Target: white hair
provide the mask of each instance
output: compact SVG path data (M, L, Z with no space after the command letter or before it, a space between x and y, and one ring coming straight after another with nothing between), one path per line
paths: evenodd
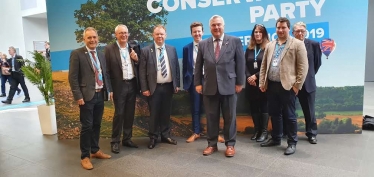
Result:
M297 26L301 26L305 28L306 30L306 24L303 22L302 21L295 23L293 26L293 32L295 28Z
M211 21L214 19L219 18L221 19L223 24L222 25L226 24L224 22L224 21L223 17L218 15L214 15L210 18L209 23L209 25L211 25Z

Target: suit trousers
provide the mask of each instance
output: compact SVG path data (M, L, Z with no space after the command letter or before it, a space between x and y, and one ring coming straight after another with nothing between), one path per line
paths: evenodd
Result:
M136 94L137 94L136 89L136 81L135 77L134 79L127 81L122 81L121 92L122 93L117 93L120 95L113 95L113 99L115 108L115 111L112 124L112 139L111 143L119 143L121 138L121 133L123 133L122 142L128 141L132 138L132 134L135 110Z
M171 110L172 98L174 91L173 87L173 83L171 82L172 83L157 84L157 85L154 92L151 96L148 97L148 102L150 111L149 130L148 134L150 138L155 139L159 138L158 137L159 133L161 133L161 137L162 139L166 138L170 138L170 118Z
M201 124L200 119L201 121L202 105L202 95L196 92L196 90L194 84L194 79L192 76L192 81L191 85L188 90L188 91L190 95L190 103L192 119L192 129L194 133L199 134L201 133Z
M9 85L10 84L12 79L11 75L1 75L1 93L5 95L6 95L6 89L5 87L6 81L9 81ZM20 89L19 90L18 86L16 90L19 91Z
M315 97L316 91L309 93L304 88L299 91L298 96L299 101L302 108L305 119L306 136L308 137L317 136L317 126L315 114Z
M296 96L292 88L289 90L285 90L280 82L269 81L268 82L267 95L268 93L268 103L269 115L271 116L272 128L272 140L280 142L282 137L283 132L287 133L288 140L287 141L288 144L296 144L298 140L297 131L297 121L295 111L296 110L295 105ZM285 119L287 130L283 131L283 119Z
M95 153L100 149L99 146L99 138L100 134L101 122L103 114L104 109L103 90L100 92L96 92L93 98L89 101L85 101L85 105L80 105L80 121L82 126L80 134L80 143L81 155L81 159L84 159L86 157L90 158L90 151L91 153Z
M11 72L11 77L10 86L11 84L9 94L7 99L9 100L13 100L13 98L17 89L18 89L18 85L20 84L23 91L25 95L25 98L30 98L27 86L26 86L23 74L19 72Z
M209 147L216 147L219 133L220 115L221 110L224 122L224 137L226 146L235 146L236 140L237 129L236 128L236 112L237 98L237 94L229 95L221 95L218 93L215 95L203 95L203 101L205 109L207 121L207 138Z

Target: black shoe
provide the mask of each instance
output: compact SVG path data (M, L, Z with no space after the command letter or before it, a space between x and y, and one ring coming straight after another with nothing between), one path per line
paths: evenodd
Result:
M267 138L268 140L268 133L266 130L262 131L261 135L259 136L261 137L259 137L255 140L258 142L262 142L266 140Z
M161 141L165 143L176 145L177 145L177 141L173 139L169 138L162 138Z
M255 131L255 132L250 139L252 140L256 140L259 136L259 132L257 131Z
M18 90L17 91L17 95L20 95L21 91L20 89Z
M150 143L149 141L148 147L149 149L153 149L156 145L156 139L150 139Z
M111 152L116 153L114 154L118 154L120 152L120 148L118 143L114 143L112 144L111 145Z
M30 98L25 98L22 102L24 103L29 102L30 102Z
M12 101L10 100L4 100L0 102L3 102L1 103L7 104L11 104Z
M133 148L138 148L138 145L137 145L130 140L128 141L122 141L122 146L125 146Z
M288 145L288 146L285 151L284 154L285 155L290 155L295 153L296 149L296 145L295 144L292 144Z
M6 97L6 94L1 94L0 97Z
M313 137L308 137L308 140L310 144L317 144L317 140L315 136L311 136Z
M276 141L272 139L269 139L267 142L263 143L260 144L261 147L268 147L281 145L281 142L280 141Z

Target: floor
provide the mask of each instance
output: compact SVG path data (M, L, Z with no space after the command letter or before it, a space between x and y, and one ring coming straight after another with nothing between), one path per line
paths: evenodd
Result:
M295 155L288 156L282 155L287 141L283 141L281 146L261 148L258 143L249 140L249 136L239 136L235 147L237 152L234 158L226 158L224 155L225 145L219 144L219 151L208 157L203 156L202 152L207 144L205 139L200 139L193 143L185 143L185 137L175 137L179 145L159 144L152 151L146 147L148 142L148 138L134 138L133 141L139 145L139 149L122 148L120 154L112 154L112 159L104 160L92 159L94 169L89 171L82 169L80 163L79 140L58 140L57 135L49 136L41 135L36 106L40 100L35 99L25 108L10 108L0 111L0 177L16 176L39 177L62 176L94 176L98 177L113 176L131 177L136 176L144 177L148 176L157 177L191 176L195 177L204 176L226 176L265 177L269 176L284 177L294 176L321 177L345 177L353 177L357 176L364 177L374 176L374 152L374 131L365 131L360 135L318 135L318 145L310 145L304 136L300 136ZM374 83L369 82L365 84L364 106L364 114L374 115ZM101 139L100 144L103 151L110 154L110 139ZM31 88L33 94L38 94L36 89ZM22 104L15 101L14 105ZM3 104L0 108L6 107Z

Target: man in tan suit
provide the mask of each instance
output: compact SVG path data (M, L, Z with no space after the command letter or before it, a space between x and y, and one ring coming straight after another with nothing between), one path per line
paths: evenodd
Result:
M297 121L295 113L295 100L299 90L301 89L308 71L308 67L307 52L305 46L301 41L289 36L290 27L290 23L288 19L281 16L276 23L276 30L278 38L268 44L264 52L263 60L260 71L260 75L259 86L262 92L267 92L268 100L269 115L271 116L272 128L272 138L265 143L260 144L263 147L276 146L281 144L281 140L283 129L283 119L285 119L287 130L286 129L288 140L287 139L288 146L284 154L289 155L295 153L298 139L297 134Z

